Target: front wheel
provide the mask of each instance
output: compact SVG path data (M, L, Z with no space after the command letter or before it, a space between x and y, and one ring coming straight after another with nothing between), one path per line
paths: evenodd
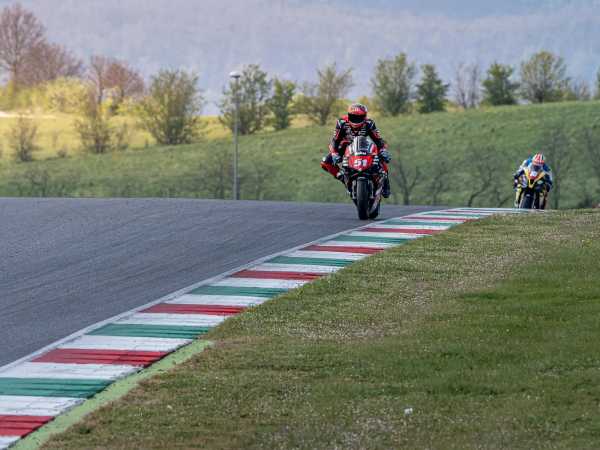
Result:
M381 203L380 201L377 205L377 206L369 215L369 219L375 219L379 216L380 212Z
M365 220L369 219L369 201L370 199L369 184L368 180L363 178L359 178L356 183L356 204L358 215L360 220Z
M525 209L532 209L534 200L533 195L530 193L526 193L522 195L521 201L520 208Z

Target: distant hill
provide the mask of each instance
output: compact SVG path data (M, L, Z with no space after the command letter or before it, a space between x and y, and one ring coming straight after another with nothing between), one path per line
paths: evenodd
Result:
M375 60L404 51L420 63L436 63L449 81L458 62L478 62L485 66L496 60L515 64L533 52L543 48L562 54L567 60L572 75L591 80L600 64L600 3L583 0L508 0L500 2L428 0L329 0L70 0L52 1L22 0L23 5L33 10L45 22L50 37L71 48L83 58L95 53L113 55L128 60L148 75L163 67L182 67L197 69L201 75L201 83L210 101L208 112L215 112L214 105L231 70L246 63L259 63L271 73L299 81L314 79L317 66L336 60L343 67L353 66L356 81L352 96L371 93L369 82ZM0 6L11 4L10 0L0 0Z

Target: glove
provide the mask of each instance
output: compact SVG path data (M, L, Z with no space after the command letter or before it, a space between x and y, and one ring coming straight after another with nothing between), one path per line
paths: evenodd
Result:
M390 153L386 150L384 149L379 152L379 156L385 163L389 163L391 161L391 157Z
M335 153L332 153L331 155L332 163L335 165L339 164L342 160L342 158L339 154Z

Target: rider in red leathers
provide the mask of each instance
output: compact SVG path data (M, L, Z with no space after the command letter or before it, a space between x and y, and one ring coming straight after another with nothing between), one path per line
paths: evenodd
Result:
M382 166L384 173L384 181L382 195L385 199L390 196L390 187L387 164L391 161L391 157L387 149L387 145L381 136L373 120L366 117L368 112L366 106L356 103L349 106L348 110L348 114L338 119L333 137L329 146L329 153L323 159L321 163L321 167L333 176L344 183L344 175L338 164L342 161L346 147L351 143L353 138L359 136L367 136L371 138L379 150L379 157L383 161Z

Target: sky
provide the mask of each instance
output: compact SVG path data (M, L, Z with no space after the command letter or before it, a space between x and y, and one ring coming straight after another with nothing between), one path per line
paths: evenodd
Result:
M377 60L404 52L417 64L434 63L447 81L451 81L459 63L478 63L484 68L494 61L516 65L536 51L546 49L564 56L571 76L591 81L600 66L600 0L506 0L493 2L480 0L175 0L22 0L22 4L33 11L46 26L49 38L68 47L86 61L93 53L123 58L148 77L161 68L182 68L197 71L207 100L206 113L217 113L217 103L230 71L255 62L271 74L300 82L315 80L317 67L334 62L341 68L352 68L355 82L351 97L371 94L370 78ZM0 6L11 4L10 0L0 0Z

